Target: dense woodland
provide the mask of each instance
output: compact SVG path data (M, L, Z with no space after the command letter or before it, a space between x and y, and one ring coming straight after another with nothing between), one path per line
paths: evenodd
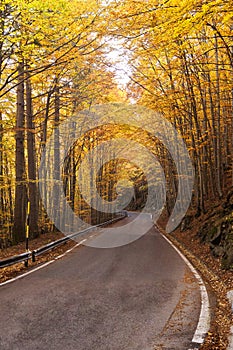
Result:
M23 240L25 236L25 225L27 213L27 201L31 203L30 221L30 238L55 229L47 216L40 198L38 187L38 171L43 150L53 130L62 122L80 111L89 109L94 105L116 102L139 104L160 113L172 123L185 142L195 169L195 180L192 205L197 215L205 212L207 200L221 198L232 185L233 173L233 1L205 0L114 0L108 1L86 0L1 0L0 6L0 154L0 233L2 246ZM89 223L97 223L106 220L107 216L92 209L80 194L76 171L83 156L97 144L120 135L139 141L158 156L164 169L168 184L166 209L169 215L176 198L177 184L170 155L151 134L127 126L117 127L106 125L85 134L74 144L62 165L63 171L64 192L72 209ZM111 202L117 197L116 187L118 181L126 172L134 183L135 195L130 205L130 209L139 209L143 207L147 194L147 183L142 170L120 159L106 163L96 181L100 196Z

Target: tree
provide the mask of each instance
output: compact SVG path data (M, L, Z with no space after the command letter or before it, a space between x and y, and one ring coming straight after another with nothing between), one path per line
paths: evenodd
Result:
M27 193L26 180L25 153L24 155L25 145L25 116L24 93L24 64L23 59L18 65L18 74L17 99L17 104L16 127L16 171L16 180L15 199L14 222L13 232L14 242L18 242L24 240L25 236L26 216Z

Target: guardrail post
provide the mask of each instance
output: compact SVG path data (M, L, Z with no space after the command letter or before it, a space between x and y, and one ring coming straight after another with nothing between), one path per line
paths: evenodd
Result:
M35 252L33 250L32 252L32 262L35 262L36 260Z

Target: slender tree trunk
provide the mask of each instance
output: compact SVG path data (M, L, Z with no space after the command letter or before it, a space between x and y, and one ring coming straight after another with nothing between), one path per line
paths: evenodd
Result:
M45 117L43 123L43 127L42 136L40 142L41 147L40 152L41 155L44 152L46 152L46 148L45 148L47 140L47 134L49 115L51 98L53 91L54 90L50 89L47 94L46 107L45 113ZM47 185L45 181L43 190L44 192L44 203L40 200L40 196L39 199L39 205L40 209L39 210L41 214L40 214L43 218L43 220L47 220L48 219L47 215L44 210L43 204L46 205L45 206L45 208L47 208L48 200L46 193L47 195ZM40 167L41 165L43 168L43 177L46 178L46 172L50 171L49 170L46 166L45 168L45 164L40 163ZM43 159L46 159L46 155L45 158Z
M0 218L0 232L4 224L4 214L5 210L4 205L4 188L3 169L3 155L4 157L3 148L3 132L2 115L2 111L0 111L0 211L1 209ZM4 19L4 11L0 9L0 31L1 37L3 37L4 31L5 20ZM3 40L1 40L0 43L0 78L1 80L2 72L2 67L3 61L2 54L3 44Z
M221 133L220 126L221 110L220 89L219 65L218 48L218 40L216 34L215 35L215 47L216 67L216 90L217 110L216 131L216 149L215 160L216 172L217 188L219 197L222 197L222 183L221 185L222 172L221 165L222 167L221 158L221 148L220 131Z
M0 230L2 229L4 222L4 214L5 210L4 199L4 188L3 169L3 134L2 117L2 113L0 110L0 211L1 209L0 218Z
M25 126L24 103L24 63L20 62L18 66L18 73L17 100L16 128L16 179L15 200L14 217L13 236L14 243L25 240L25 229L26 213L27 193L26 180L25 157L24 151L25 135Z
M7 220L7 222L9 225L9 232L12 239L12 225L14 222L14 207L13 200L12 187L13 189L12 180L12 175L9 171L9 167L5 167L5 174L6 178L7 190L5 194L6 198L6 209L9 214L8 214L9 216ZM8 154L4 153L4 163L7 164L7 155Z
M232 181L231 179L232 185L233 187L233 89L232 87L231 94L231 105L232 109L231 122L231 133L232 131L231 141L232 149L231 148L232 155L231 153L232 159L231 169L232 175L231 175L232 177Z
M197 104L194 91L187 60L185 52L183 54L184 74L186 79L187 87L189 95L191 112L190 115L193 117L196 136L197 140L196 145L196 153L195 158L198 180L198 187L199 185L198 194L199 197L198 202L199 210L204 213L205 211L204 199L203 180L205 175L203 172L203 170L201 162L199 149L200 143L202 139L202 135L201 128L199 122L198 115Z
M55 130L54 131L54 177L55 181L54 185L54 189L55 199L54 197L55 204L58 209L58 210L55 214L57 224L60 226L60 221L61 217L60 206L57 204L60 203L60 193L59 188L58 181L60 181L60 139L59 128L58 128L60 120L60 91L58 83L58 81L56 81L55 90L55 107L54 105L55 110L54 125Z
M27 143L28 165L29 191L29 198L31 211L30 212L30 218L29 222L30 232L31 237L34 238L38 236L38 189L37 176L36 161L35 138L35 126L33 120L32 94L30 78L27 71L26 90L26 108L27 130Z

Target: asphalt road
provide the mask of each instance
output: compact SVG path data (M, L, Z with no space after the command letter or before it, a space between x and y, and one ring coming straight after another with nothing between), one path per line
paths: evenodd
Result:
M145 236L130 244L121 247L109 249L100 249L84 246L77 248L58 261L21 279L0 288L0 350L140 350L153 350L157 349L182 350L188 349L197 325L200 309L200 292L196 281L191 272L177 253L153 227ZM131 218L126 218L123 222L129 222ZM122 225L122 221L114 225Z

